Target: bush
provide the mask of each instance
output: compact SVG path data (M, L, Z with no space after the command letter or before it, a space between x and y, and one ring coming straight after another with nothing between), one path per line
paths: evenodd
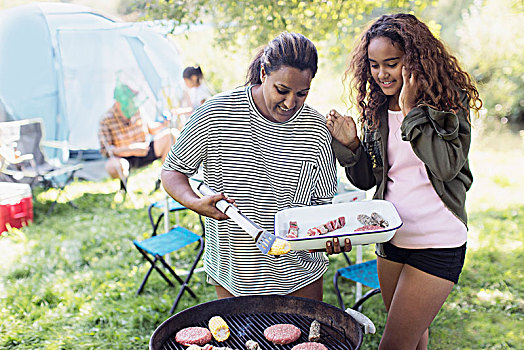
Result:
M479 83L479 88L485 107L488 111L488 116L506 117L511 121L524 121L524 60L524 35L521 24L524 20L523 4L508 0L488 0L484 2L476 1L463 15L463 26L459 28L457 32L459 39L459 53L466 68L475 78Z

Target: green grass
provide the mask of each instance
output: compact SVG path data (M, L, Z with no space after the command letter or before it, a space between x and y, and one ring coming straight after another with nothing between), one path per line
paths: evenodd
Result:
M75 210L61 200L51 215L46 214L55 192L34 190L35 220L32 224L19 230L14 229L0 237L0 349L145 349L154 330L167 318L176 293L157 275L153 274L141 296L134 295L147 269L132 243L132 239L141 239L149 234L150 228L147 216L147 204L163 197L159 191L150 196L159 167L158 163L132 175L129 184L136 194L136 207L128 198L122 203L115 202L116 181L90 182L76 182L67 187L66 195L74 200L79 209ZM470 229L465 268L457 285L430 328L430 349L521 349L524 338L523 266L524 258L523 244L524 204L521 198L524 187L524 165L515 163L515 157L522 157L522 142L509 134L500 138L501 142L515 142L513 146L491 151L480 140L475 142L471 157L471 165L476 178L469 196ZM386 316L380 296L375 296L365 304L363 312L376 323L377 335L365 335L363 349L377 349ZM198 293L197 301L184 295L177 311L215 298L214 289L206 283L204 273L197 273L190 284ZM332 282L334 271L346 264L342 256L334 256L324 282L325 302L337 305ZM194 213L180 214L180 223L199 233L198 218ZM178 268L185 268L190 252L187 248L172 258ZM343 284L347 305L354 299L353 287L349 282ZM365 249L365 258L374 258L370 247Z

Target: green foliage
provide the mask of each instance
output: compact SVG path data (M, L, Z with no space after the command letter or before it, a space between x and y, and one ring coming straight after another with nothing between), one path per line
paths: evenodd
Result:
M425 19L432 19L438 23L440 28L440 38L452 49L459 47L459 39L456 33L458 29L462 26L462 18L464 10L468 8L472 4L474 0L439 0L438 3L434 6L427 7L422 13L422 17Z
M460 42L459 51L465 65L478 82L482 98L489 114L501 117L507 116L511 119L524 118L524 34L522 30L522 24L524 20L524 7L521 3L510 0L486 0L482 2L475 2L463 16L463 25L458 31Z
M205 81L214 93L229 90L241 85L243 85L248 63L251 58L251 51L233 47L229 50L221 49L214 45L216 41L216 31L210 27L206 27L196 31L192 31L186 34L170 36L182 53L183 60L185 66L198 64L203 72Z
M142 19L147 20L167 20L171 21L173 31L176 26L187 25L202 23L202 17L208 12L209 6L209 1L205 0L155 0L151 1L139 0L131 0L133 3L133 9L141 14Z
M266 43L282 31L295 31L306 35L316 43L321 56L328 57L337 71L342 71L345 58L353 46L355 38L370 20L382 14L402 11L416 14L427 23L437 36L442 30L442 37L458 57L463 66L479 83L479 91L490 116L509 117L509 121L524 119L524 38L520 23L524 22L523 2L508 0L419 0L415 1L401 0L334 1L318 0L303 1L299 0L247 0L243 1L229 0L188 0L182 1L166 0L131 0L143 19L168 19L173 27L206 22L214 25L213 45L218 45L225 51L233 52L239 47L253 49ZM217 83L215 88L223 84ZM248 61L243 66L247 67Z
M334 1L318 0L303 1L299 0L246 0L242 1L228 0L167 1L161 0L149 1L135 0L136 5L146 19L171 19L174 25L192 23L200 23L203 18L209 18L216 28L218 34L217 43L225 48L241 43L252 48L265 44L282 31L298 32L305 35L315 42L326 41L337 45L330 45L333 54L339 56L346 53L353 41L354 35L360 32L371 16L376 16L381 13L402 11L419 12L433 1L427 0L419 0L415 1L401 0Z
M136 8L133 0L118 0L117 9L118 13L126 15L132 13Z
M493 182L499 186L502 187L509 187L511 186L511 182L507 176L496 176L494 177L493 178Z

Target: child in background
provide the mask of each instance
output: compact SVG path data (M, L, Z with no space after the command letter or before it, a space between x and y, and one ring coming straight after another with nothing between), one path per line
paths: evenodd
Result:
M204 77L201 68L198 66L189 66L184 69L183 74L183 78L185 83L189 90L189 95L193 109L197 108L207 100L211 95L210 91L203 81Z
M469 115L470 106L478 112L482 105L479 95L468 74L461 69L456 58L447 51L442 42L434 37L426 25L412 15L407 14L383 15L364 32L353 54L346 76L352 75L352 86L356 92L355 105L359 107L362 127L361 140L357 136L356 124L351 117L341 115L332 109L327 117L327 125L334 138L333 147L336 156L352 183L366 191L376 185L375 199L386 199L394 204L404 222L391 241L377 245L376 251L381 292L388 316L379 349L428 349L428 328L457 282L464 263L467 235L467 220L465 205L466 191L471 187L472 177L468 163L471 134Z

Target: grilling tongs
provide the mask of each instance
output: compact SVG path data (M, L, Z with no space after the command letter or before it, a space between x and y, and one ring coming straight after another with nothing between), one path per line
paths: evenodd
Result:
M216 203L216 207L221 211L227 215L255 240L256 245L261 252L265 254L276 255L282 255L288 253L290 250L289 243L285 240L279 238L275 235L262 228L247 217L234 205L224 200L221 200ZM202 182L201 181L197 188L202 195L206 195L210 196L218 193Z

